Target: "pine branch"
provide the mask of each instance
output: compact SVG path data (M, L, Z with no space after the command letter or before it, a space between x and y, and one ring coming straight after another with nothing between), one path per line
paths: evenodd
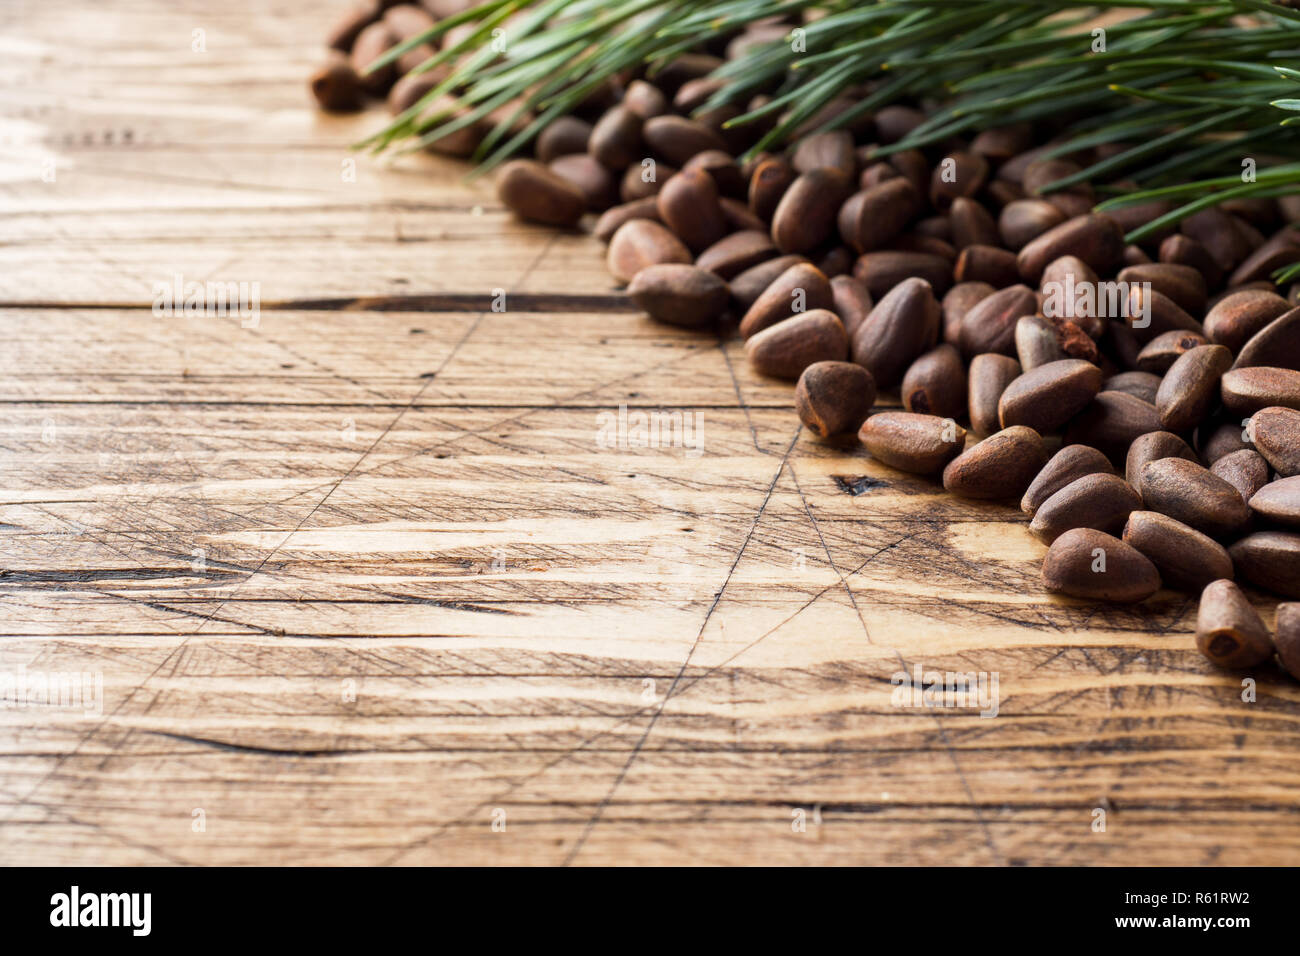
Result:
M923 125L881 153L929 146L971 131L1084 110L1080 134L1055 150L1061 154L1104 143L1124 142L1129 148L1049 187L1059 189L1081 181L1130 180L1140 188L1099 208L1176 196L1189 201L1163 219L1178 218L1223 198L1300 191L1300 169L1260 158L1256 182L1221 175L1236 149L1260 145L1279 157L1300 153L1299 71L1282 65L1300 50L1300 12L1265 0L1108 0L1062 5L994 0L489 0L390 50L372 70L464 23L474 30L420 66L422 71L457 62L449 77L362 147L413 149L483 119L506 103L518 103L514 117L497 125L474 156L483 172L524 147L552 120L576 108L588 95L616 76L655 69L711 39L776 16L791 23L792 36L755 46L711 74L721 85L698 111L749 103L756 92L771 95L769 102L726 123L732 128L771 123L750 152L781 146L825 106L848 95L858 102L822 127L841 126L893 102L939 102ZM1099 14L1135 10L1138 14L1107 25L1100 45L1090 26ZM466 110L456 117L429 111L453 92ZM494 49L489 40L502 29L506 47ZM532 115L522 132L510 133L512 123ZM1153 231L1150 225L1129 236L1133 240ZM806 52L795 52L795 29Z

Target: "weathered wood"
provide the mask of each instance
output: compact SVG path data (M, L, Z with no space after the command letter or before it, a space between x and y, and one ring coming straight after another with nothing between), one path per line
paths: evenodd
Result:
M1300 850L1300 686L1262 668L1254 702L1243 701L1242 675L1215 671L1193 649L1193 603L1168 591L1133 609L1048 598L1037 583L1041 548L1015 509L946 498L933 483L889 471L852 445L826 446L798 429L788 386L753 376L738 346L654 325L618 299L593 240L513 223L484 184L464 185L458 165L426 157L387 168L362 155L355 184L339 179L348 144L383 118L325 119L310 111L303 84L323 14L310 5L134 6L37 3L5 26L22 80L9 103L0 224L0 675L85 672L102 678L102 710L0 709L0 861L60 863L1294 863ZM262 309L255 329L233 316L153 316L153 286L180 272L187 280L260 282ZM998 712L898 706L891 677L913 668L998 675ZM602 447L601 425L620 410L689 414L700 447ZM191 30L202 27L209 53L189 53ZM39 179L45 156L57 160L54 183Z

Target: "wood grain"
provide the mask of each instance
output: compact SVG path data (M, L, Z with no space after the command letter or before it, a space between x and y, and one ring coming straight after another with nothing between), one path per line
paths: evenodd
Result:
M1215 671L1193 650L1191 601L1170 591L1130 609L1048 598L1037 583L1041 550L1014 509L945 498L933 484L884 469L854 446L830 447L797 428L788 386L754 377L738 347L655 325L628 308L603 272L598 243L512 222L483 183L465 185L460 166L426 157L385 164L360 155L355 183L339 177L351 143L383 118L326 119L312 112L303 87L324 15L313 3L137 3L130 6L41 1L7 6L0 224L0 674L90 673L103 681L101 712L28 706L0 710L0 861L7 863L518 863L1289 864L1300 858L1300 686L1265 668L1248 703L1240 675ZM152 287L179 273L189 280L259 282L262 308L256 329L231 316L154 316ZM998 675L998 712L897 705L892 677L914 668ZM700 455L685 447L601 447L601 415L620 410L690 414L699 423ZM207 53L190 52L192 30L205 29Z

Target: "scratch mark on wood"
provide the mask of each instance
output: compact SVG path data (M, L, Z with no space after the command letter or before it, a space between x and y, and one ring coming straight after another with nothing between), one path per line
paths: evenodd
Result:
M788 444L784 455L774 474L765 496L737 553L729 568L723 583L716 593L678 671L663 698L653 712L647 726L606 794L596 808L573 846L565 858L564 865L572 864L583 848L647 741L664 709L676 690L698 647L711 616L719 603L763 516L799 437L802 428L796 429Z

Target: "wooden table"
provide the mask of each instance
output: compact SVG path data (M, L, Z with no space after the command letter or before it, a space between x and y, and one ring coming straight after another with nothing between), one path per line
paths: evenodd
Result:
M96 3L37 0L5 7L0 268L0 680L84 673L82 708L23 705L0 710L0 862L113 864L652 863L1284 864L1300 860L1300 686L1262 668L1251 701L1239 675L1215 671L1192 648L1193 602L1168 591L1133 609L1048 598L1037 581L1042 550L1015 509L956 500L798 428L789 387L753 376L739 346L658 326L628 309L604 272L597 241L520 225L458 165L424 156L388 164L347 150L384 117L326 118L313 111L304 87L325 19L313 3ZM894 675L916 669L997 676L998 716L895 699ZM183 282L257 282L261 316L153 314L156 285ZM600 429L620 411L684 415L699 447L609 447Z

